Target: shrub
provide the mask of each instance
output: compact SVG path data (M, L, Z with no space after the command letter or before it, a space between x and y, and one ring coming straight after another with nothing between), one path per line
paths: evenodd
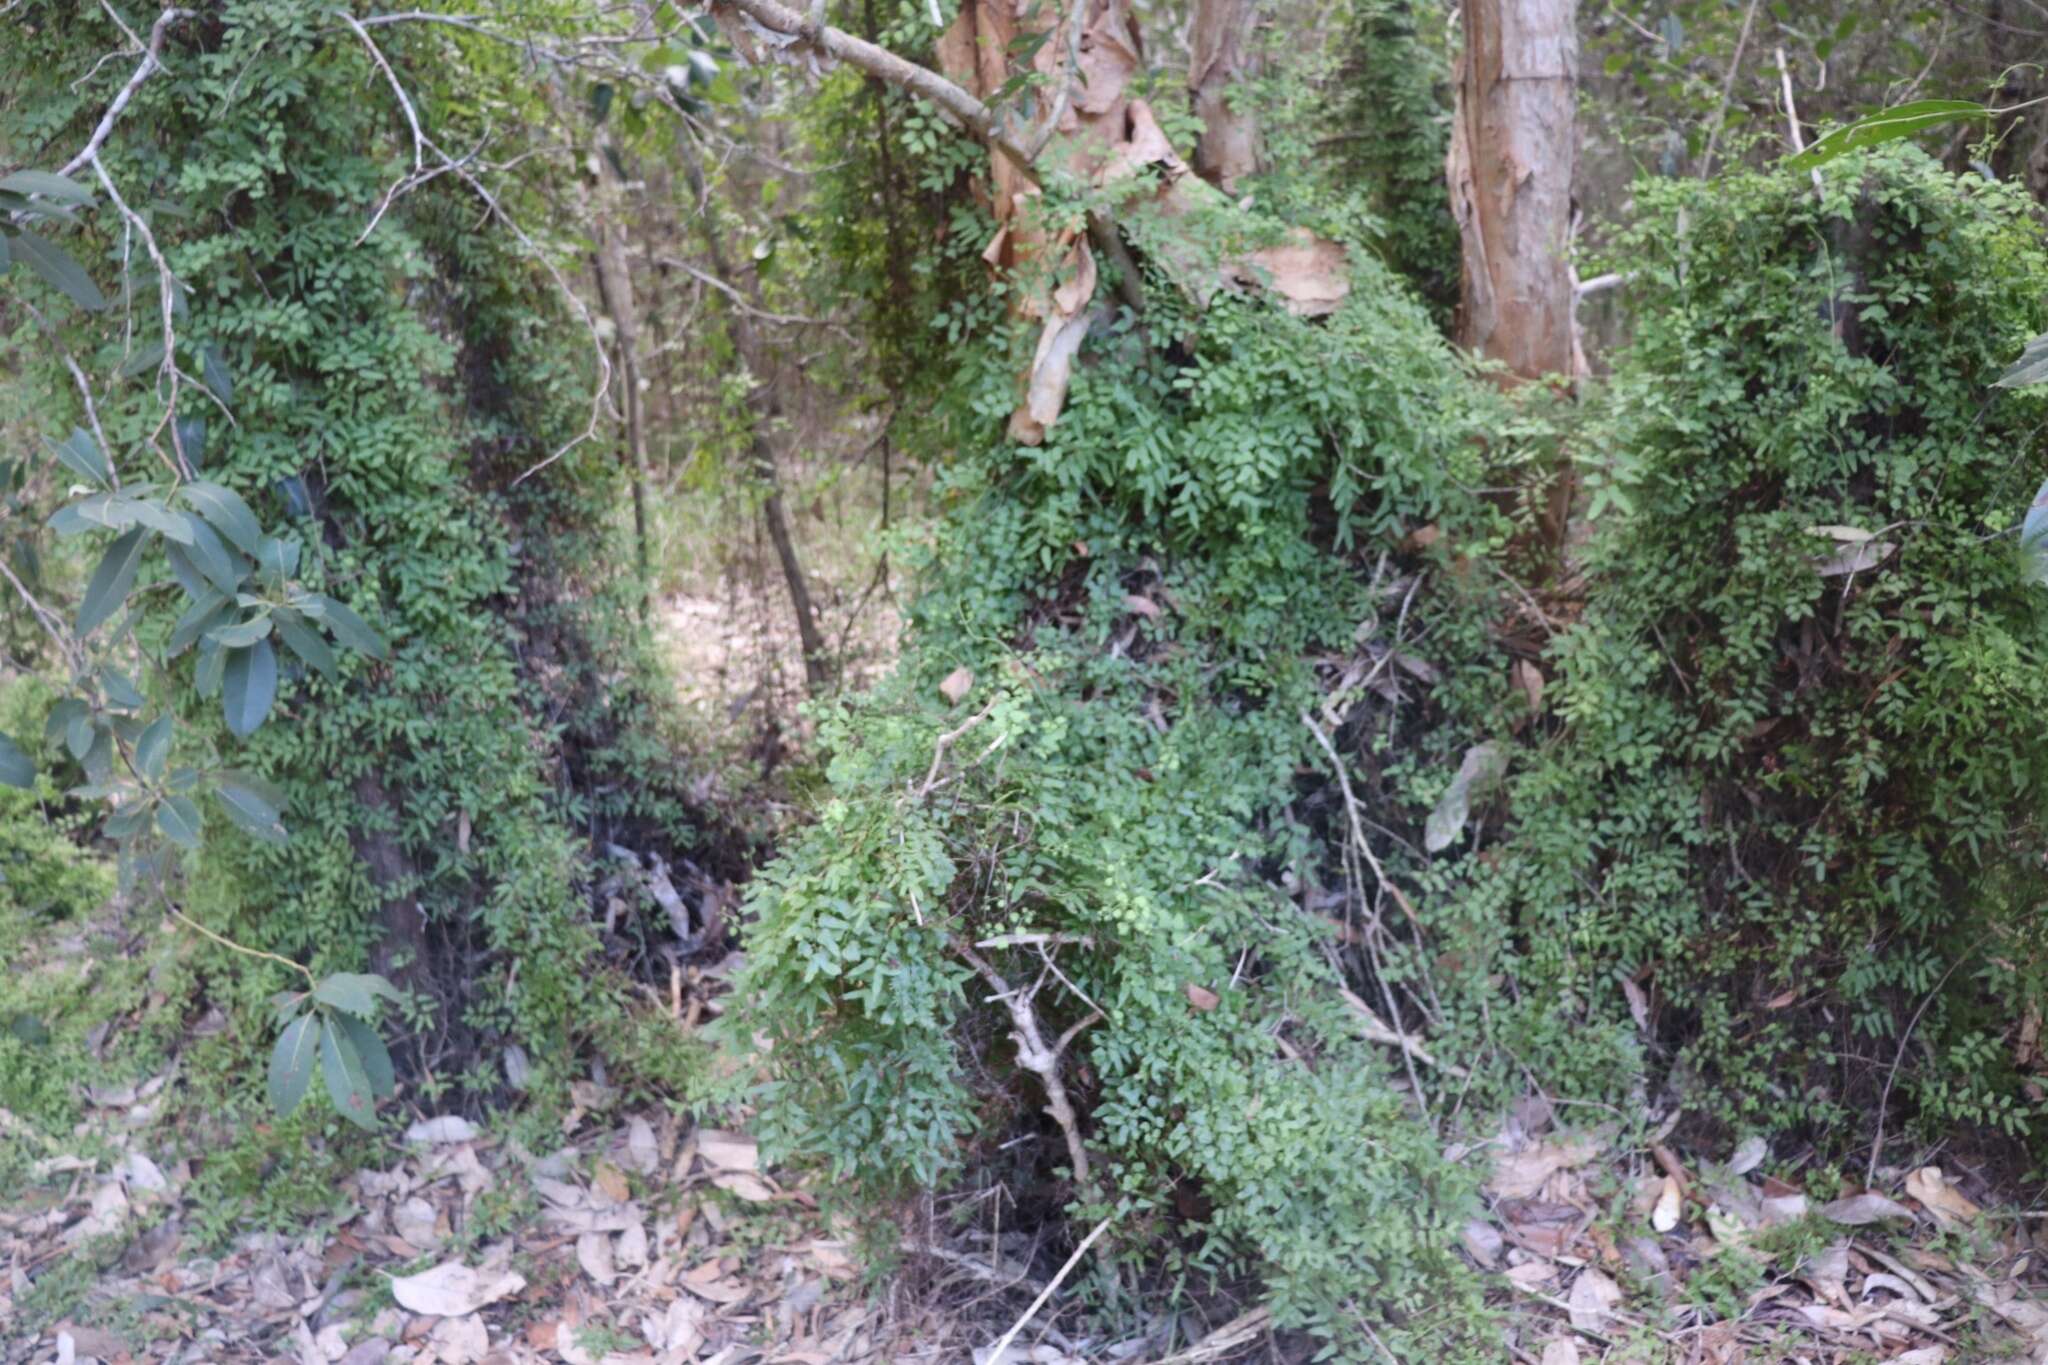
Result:
M1611 382L1591 449L1624 510L1601 518L1583 559L1589 590L1582 618L1552 641L1550 704L1558 730L1522 751L1504 803L1505 835L1455 870L1465 881L1435 927L1471 955L1469 989L1501 973L1520 985L1516 1002L1494 1005L1495 1036L1552 1039L1538 1066L1579 1094L1620 1092L1636 1050L1619 977L1639 984L1648 1005L1655 1064L1674 1090L1729 1125L1797 1125L1837 1149L1878 1115L1895 1058L1929 1058L1900 1072L1891 1109L2022 1130L2029 1120L2006 1047L1983 1046L2038 1009L2046 983L2038 900L2048 667L2040 590L2010 535L2044 472L2041 399L1988 386L2041 323L2048 266L2021 195L1974 177L1953 178L1915 151L1888 151L1831 165L1818 192L1803 175L1741 175L1706 187L1662 180L1639 187L1642 218L1616 242L1617 262L1632 270L1640 330Z
M1095 356L1042 447L1018 447L996 436L1013 392L1001 343L962 369L948 408L960 456L940 477L946 516L927 559L903 663L877 691L820 715L829 779L817 819L754 884L748 960L724 1034L757 1074L758 1129L777 1156L815 1159L874 1194L1023 1167L1079 1219L1113 1215L1125 1245L1150 1249L1182 1223L1189 1270L1259 1273L1285 1321L1356 1343L1361 1319L1412 1345L1473 1328L1456 1291L1451 1228L1468 1190L1344 1002L1327 928L1278 891L1282 870L1316 860L1288 806L1303 772L1323 762L1300 714L1320 701L1312 656L1350 646L1358 623L1389 607L1374 576L1406 529L1439 518L1483 545L1492 523L1464 490L1479 483L1472 432L1483 396L1384 266L1361 258L1347 307L1316 326L1252 302L1221 300L1199 318L1183 315L1170 285L1148 293L1150 335L1191 337L1186 352L1151 349L1126 323L1089 343ZM960 668L974 679L954 706L939 685Z

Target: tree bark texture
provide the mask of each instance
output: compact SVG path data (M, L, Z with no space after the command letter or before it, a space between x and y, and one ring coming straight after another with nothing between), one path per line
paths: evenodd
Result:
M1457 106L1446 170L1452 204L1462 239L1462 285L1457 334L1463 344L1487 359L1502 362L1517 382L1552 374L1575 376L1575 291L1568 257L1577 138L1575 119L1577 52L1574 0L1465 0L1464 45L1457 72Z
M1194 152L1193 167L1199 175L1229 193L1236 193L1240 181L1262 168L1258 123L1245 101L1244 84L1259 74L1260 62L1255 37L1257 0L1197 0L1190 38L1191 56L1189 82L1193 108L1204 129Z

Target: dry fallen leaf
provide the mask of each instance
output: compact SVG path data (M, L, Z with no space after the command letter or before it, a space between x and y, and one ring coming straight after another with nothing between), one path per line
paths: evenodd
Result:
M729 1171L756 1172L759 1168L758 1146L754 1140L741 1134L712 1129L701 1129L696 1136L697 1153L710 1168Z
M1461 1231L1461 1241L1468 1253L1480 1267L1490 1269L1498 1262L1503 1248L1503 1239L1500 1234L1491 1224L1479 1219L1472 1219L1465 1223Z
M405 1141L420 1144L439 1144L471 1141L480 1136L479 1130L468 1119L450 1115L422 1119L409 1126L405 1134Z
M1220 1002L1219 995L1196 983L1186 983L1185 992L1189 1003L1198 1011L1207 1012L1215 1009Z
M950 673L939 683L939 690L943 698L951 705L958 705L968 694L974 685L975 675L971 669L961 666Z
M1682 1211L1682 1193L1677 1181L1668 1175L1663 1180L1650 1219L1653 1228L1660 1233L1669 1232L1676 1228L1680 1220Z
M612 1254L611 1236L605 1233L586 1233L579 1236L576 1243L576 1258L586 1274L600 1286L609 1286L617 1275Z
M1594 1139L1582 1138L1535 1144L1520 1152L1501 1154L1496 1160L1489 1187L1501 1198L1532 1198L1539 1192L1551 1175L1557 1171L1585 1164L1599 1155L1602 1145Z
M445 1318L435 1327L429 1339L443 1365L471 1365L482 1360L490 1350L488 1330L480 1319L474 1315L454 1318Z
M1819 1212L1823 1218L1839 1224L1857 1226L1896 1218L1910 1221L1913 1216L1910 1210L1895 1201L1874 1192L1865 1193L1836 1200L1822 1207Z
M636 1116L629 1124L626 1143L625 1160L628 1167L644 1176L652 1176L660 1165L661 1157L658 1142L652 1127L646 1119Z
M1982 1210L1950 1184L1939 1167L1930 1166L1916 1170L1907 1176L1904 1186L1906 1194L1927 1209L1939 1222L1947 1224L1968 1222L1976 1218Z
M1510 1267L1505 1273L1507 1278L1518 1286L1527 1289L1546 1284L1555 1279L1557 1272L1556 1266L1544 1260L1532 1260Z
M1748 1173L1761 1164L1768 1155L1768 1144L1761 1135L1753 1135L1740 1142L1730 1160L1728 1170L1731 1175L1740 1176Z
M1570 1320L1575 1330L1599 1333L1604 1331L1612 1309L1621 1301L1622 1291L1614 1281L1600 1271L1589 1268L1581 1271L1573 1283L1568 1300Z
M745 1202L762 1203L771 1201L774 1197L774 1192L761 1178L742 1171L725 1171L714 1175L711 1182L715 1187L726 1191Z
M593 1164L592 1182L594 1190L600 1193L613 1204L621 1204L630 1200L630 1187L622 1171L610 1162L601 1158Z
M411 1276L394 1277L391 1284L394 1299L403 1307L415 1313L446 1317L466 1316L489 1304L519 1292L526 1284L525 1278L515 1272L502 1270L480 1271L452 1261Z
M1580 1365L1581 1355L1574 1339L1566 1337L1554 1339L1545 1346L1541 1360L1541 1365Z

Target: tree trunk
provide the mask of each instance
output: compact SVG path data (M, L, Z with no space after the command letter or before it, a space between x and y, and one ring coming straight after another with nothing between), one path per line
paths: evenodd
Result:
M1193 154L1195 172L1227 192L1235 194L1240 180L1260 170L1261 150L1256 118L1243 103L1243 83L1259 74L1260 63L1254 39L1258 0L1197 0L1190 39L1191 53L1189 80L1193 109L1205 128Z
M605 194L605 207L598 218L595 263L601 297L613 324L621 383L628 455L632 465L632 496L636 541L636 568L641 581L640 614L644 622L651 614L652 572L647 509L648 465L638 351L637 310L625 254L625 232L616 215L616 195Z
M1457 71L1457 106L1446 172L1462 240L1462 297L1458 321L1459 341L1482 356L1505 364L1515 383L1552 373L1575 377L1575 293L1568 257L1576 150L1575 97L1577 54L1574 0L1468 0L1464 7L1464 48Z

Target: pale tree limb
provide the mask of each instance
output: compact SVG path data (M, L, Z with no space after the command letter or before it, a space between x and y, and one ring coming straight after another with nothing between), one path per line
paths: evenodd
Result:
M142 60L102 116L83 149L58 170L57 174L68 177L96 158L118 119L145 81L162 67L161 52L168 28L174 21L195 16L196 11L184 8L169 8L161 12L153 25Z
M929 102L990 147L1013 160L1022 169L1029 170L1035 157L1002 128L993 111L975 96L938 73L847 32L816 21L808 15L772 0L726 0L713 6L713 12L738 11L771 32L792 39L796 44L841 61Z
M1001 1365L1005 1352L1018 1335L1078 1265L1089 1249L1110 1227L1113 1217L1104 1217L1084 1238L1053 1278L1040 1292L1004 1335L990 1348L987 1357L992 1365Z
M1078 1117L1066 1090L1061 1073L1061 1059L1078 1034L1104 1017L1100 1009L1093 1010L1048 1046L1034 1008L1035 987L1012 989L1000 974L970 946L955 939L952 949L987 982L1011 1016L1019 1066L1037 1076L1047 1098L1046 1111L1061 1129L1075 1180L1085 1186L1090 1182L1090 1161L1081 1135Z

